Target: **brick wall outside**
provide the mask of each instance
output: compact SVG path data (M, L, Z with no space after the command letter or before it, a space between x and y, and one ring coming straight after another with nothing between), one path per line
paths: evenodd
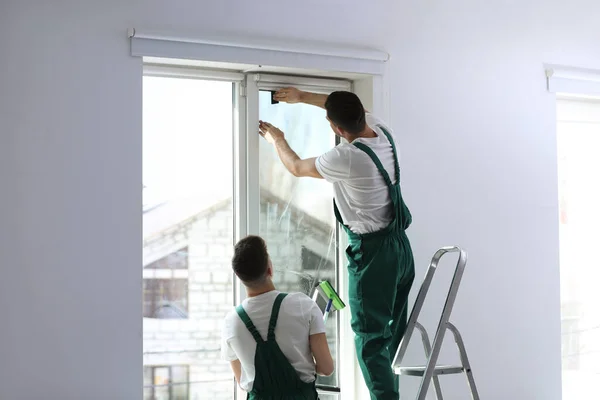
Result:
M188 247L188 266L189 314L187 320L168 320L144 319L143 349L144 353L144 365L189 365L190 400L219 399L232 399L234 386L229 365L220 360L220 344L221 324L225 315L233 306L233 278L230 261L232 256L233 214L231 202L218 209L147 242L144 247L144 264L150 263L184 247ZM304 216L267 199L263 199L261 206L261 234L266 240L275 269L275 285L281 291L309 291L314 280L294 273L302 271L301 244L320 256L333 261L335 252L331 238L331 227L314 224ZM318 281L327 279L334 283L334 269L308 272ZM335 318L330 318L327 325L331 349L335 352ZM321 382L326 384L335 383L329 378Z

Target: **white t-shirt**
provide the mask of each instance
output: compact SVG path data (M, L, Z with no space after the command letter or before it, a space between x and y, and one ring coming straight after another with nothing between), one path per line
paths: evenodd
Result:
M397 152L399 151L397 141L391 129L383 122L368 112L366 118L366 123L378 136L374 138L358 138L352 143L341 143L316 159L315 165L317 170L326 181L333 183L334 195L337 206L344 223L355 233L360 234L374 232L384 228L390 223L393 216L392 204L388 188L381 174L372 160L365 152L355 147L353 143L363 143L373 150L390 176L392 183L396 181L394 169L393 153L391 145L384 133L378 126L383 126L389 134L393 137Z
M305 382L312 382L315 378L315 366L309 342L309 336L325 332L322 312L314 301L302 293L290 293L283 300L280 308L278 320L275 331L276 340L283 353L298 373L301 380ZM221 357L226 361L240 360L242 372L240 382L241 388L247 391L252 390L255 374L254 360L256 349L256 341L234 309L225 317L222 332ZM245 299L241 304L263 339L267 339L268 327L272 309L275 299L280 292L275 290L255 297Z

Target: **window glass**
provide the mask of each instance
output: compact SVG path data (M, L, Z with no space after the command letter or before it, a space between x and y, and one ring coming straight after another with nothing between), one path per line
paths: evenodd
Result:
M287 171L279 159L272 145L261 139L259 147L260 172L260 220L259 233L266 240L274 266L274 278L276 286L283 291L299 291L311 296L313 289L320 281L327 280L337 289L336 272L336 225L333 212L333 193L331 185L322 179L306 178L296 178ZM331 129L324 110L316 107L303 104L271 104L271 92L261 91L259 95L259 118L274 125L283 131L292 149L302 158L316 157L335 146L335 135ZM336 313L332 313L326 325L330 348L335 357L337 346ZM318 383L337 386L337 378L335 374L329 378L319 377Z
M232 134L233 124L232 83L146 76L143 80L143 263L140 267L143 278L143 361L145 366L152 367L151 373L145 370L144 397L152 400L232 399L234 390L229 364L220 360L220 327L226 313L231 310L233 295L231 263L233 236L233 173Z
M597 378L600 373L600 315L597 310L600 299L597 283L600 278L600 262L596 254L597 241L600 222L600 190L597 182L600 169L600 159L597 154L600 147L600 102L560 99L557 103L557 115L559 206L560 215L559 219L561 300L562 337L562 367L563 399L568 400L584 399L600 391L600 385Z

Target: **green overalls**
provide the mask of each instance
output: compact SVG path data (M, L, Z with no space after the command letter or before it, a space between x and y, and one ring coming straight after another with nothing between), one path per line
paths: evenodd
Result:
M276 298L273 306L269 324L267 340L263 340L258 331L241 305L236 308L237 313L256 341L257 345L254 362L255 366L255 377L252 391L248 393L247 399L254 400L317 400L318 398L314 381L310 383L303 382L278 345L275 338L275 330L281 303L288 294L280 293Z
M399 166L395 144L390 134L382 128L392 147L393 153L396 184L393 184L379 159L369 147L362 143L353 143L357 148L365 152L372 160L382 175L388 187L394 211L394 217L388 226L378 231L361 235L353 232L344 224L334 201L334 210L338 222L343 225L348 236L349 244L346 250L349 266L349 302L351 313L351 325L355 335L355 342L358 360L372 400L399 400L398 376L394 374L391 365L394 356L406 328L408 295L414 279L414 260L410 244L405 232L413 220L411 215L401 196Z

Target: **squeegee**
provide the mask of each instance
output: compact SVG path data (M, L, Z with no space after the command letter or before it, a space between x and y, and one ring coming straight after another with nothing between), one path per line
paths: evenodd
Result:
M338 311L346 307L345 305L331 284L326 280L319 283L319 284L315 289L313 296L313 300L318 303L319 298L323 299L326 303L325 309L323 310L324 316L324 321L326 322L330 312L333 311Z

